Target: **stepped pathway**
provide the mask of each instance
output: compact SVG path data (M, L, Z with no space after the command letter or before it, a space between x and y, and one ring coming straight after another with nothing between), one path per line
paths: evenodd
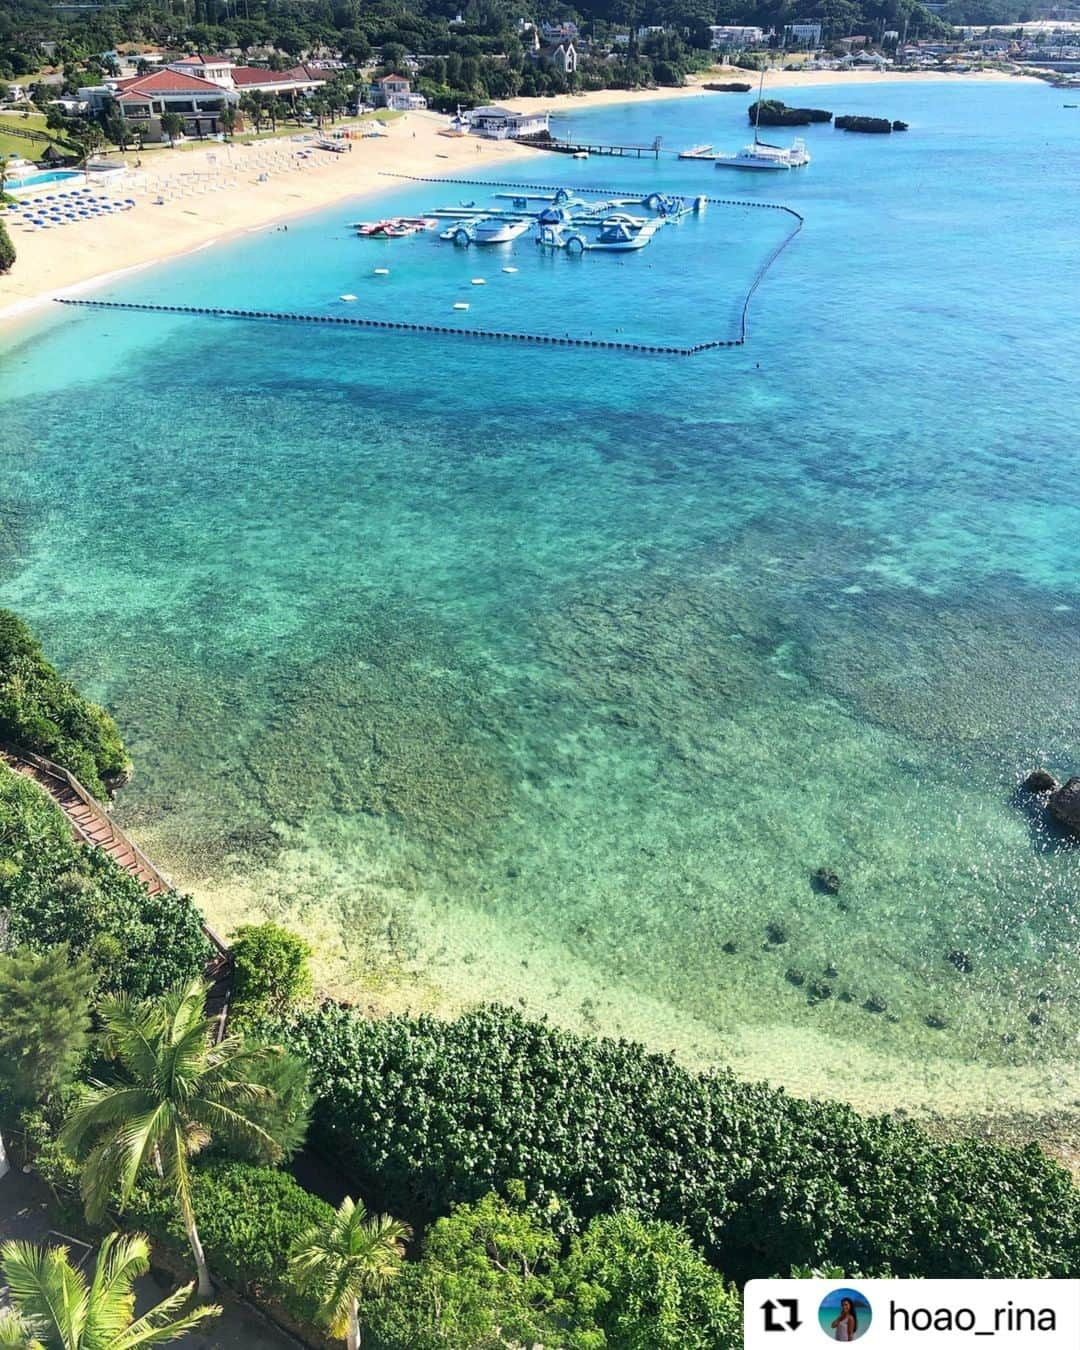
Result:
M65 769L40 756L19 748L0 746L0 761L17 773L32 780L50 796L63 812L79 842L103 850L120 866L144 885L151 896L175 890L171 883L113 821L104 807ZM206 1002L206 1016L216 1019L215 1043L224 1037L233 982L233 962L229 950L215 932L203 923L203 932L215 951L204 972L210 984Z

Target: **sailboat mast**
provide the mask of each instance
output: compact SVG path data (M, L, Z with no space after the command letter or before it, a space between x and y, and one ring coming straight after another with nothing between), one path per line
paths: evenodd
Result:
M755 147L759 142L758 133L761 103L763 94L763 87L765 71L765 66L763 66L761 72L761 76L759 84L759 93L755 111L754 138Z

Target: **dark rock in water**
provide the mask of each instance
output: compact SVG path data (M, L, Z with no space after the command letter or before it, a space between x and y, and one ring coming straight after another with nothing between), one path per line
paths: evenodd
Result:
M1028 775L1023 784L1024 789L1035 794L1054 791L1058 790L1059 784L1053 775L1043 768L1037 768Z
M839 971L837 967L830 963L825 969L824 973L826 977L834 979L839 976Z
M840 1002L847 1004L854 1002L854 997L850 991L844 990L838 996Z
M947 960L960 972L965 974L972 973L974 966L972 958L965 952L958 950L951 950L947 956Z
M787 934L783 926L774 922L768 924L766 931L767 940L770 945L780 945L787 942Z
M749 92L752 88L752 84L740 82L729 82L725 83L707 83L703 84L702 88L707 91L718 92L735 92L742 93Z
M899 1024L901 1020L900 1014L889 1012L886 1019L890 1023L895 1024Z
M1014 1044L1016 1040L1015 1034L1011 1033L1005 1033L1000 1037L1002 1045L1007 1046Z
M933 1029L945 1029L948 1025L947 1020L942 1014L935 1012L931 1012L926 1017L926 1025Z
M1048 811L1057 821L1072 833L1080 836L1080 777L1073 776L1065 784L1052 793L1047 802Z
M797 968L792 967L787 970L785 976L789 983L797 987L802 986L805 982L806 977L804 972Z
M886 1000L879 995L873 993L865 1002L863 1006L867 1011L875 1013L881 1013L886 1012L888 1006Z
M1028 1016L1028 1022L1034 1027L1042 1026L1046 1020L1044 1014L1038 1011L1033 1011Z
M728 940L722 946L722 950L725 954L732 955L736 954L738 950L737 944L733 941Z
M840 880L836 873L822 866L813 873L812 883L817 890L825 893L834 895L838 893L841 885Z
M816 980L811 982L808 988L809 1001L814 1004L827 1000L832 996L832 987L822 981Z
M1053 999L1053 995L1051 991L1045 990L1040 990L1037 994L1037 1001L1041 1003L1050 1003Z
M902 132L908 130L908 124L901 120L897 119L892 121L892 130L895 132Z
M890 134L894 129L894 125L889 119L876 117L852 115L844 115L835 117L834 126L842 131L876 134ZM897 127L901 131L907 127Z
M822 109L789 107L780 100L772 99L764 99L751 104L748 111L750 125L761 126L802 126L814 123L828 123L832 118L832 112Z

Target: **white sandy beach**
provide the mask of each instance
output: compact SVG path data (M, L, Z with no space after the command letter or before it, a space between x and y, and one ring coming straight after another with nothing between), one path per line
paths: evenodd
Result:
M144 167L114 191L115 197L135 196L139 205L129 211L45 231L31 232L11 227L18 255L14 270L0 277L0 326L24 316L57 295L90 286L121 272L180 255L232 236L391 185L384 172L425 175L481 170L487 174L496 162L541 153L512 143L442 136L448 119L436 113L411 113L386 125L384 137L355 140L351 153L316 152L306 160L296 153L306 147L286 136L250 144L217 144L189 151L158 150L146 155ZM695 85L640 91L611 90L553 98L512 100L509 105L519 110L546 109L555 114L592 107L676 99L718 97ZM924 82L1018 78L994 72L967 75L881 72L769 72L766 89L846 83L861 85L891 81ZM727 69L710 72L703 80L753 82L753 72Z

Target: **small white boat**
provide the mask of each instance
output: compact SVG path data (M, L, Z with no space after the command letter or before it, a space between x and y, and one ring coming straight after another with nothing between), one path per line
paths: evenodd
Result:
M576 160L587 160L589 157L589 152L584 150L572 153L572 158Z
M356 301L358 297L354 294L348 293L339 296L339 300L343 302L352 302Z
M389 275L389 268L377 268L373 270L373 275L378 276L384 276Z
M472 244L483 246L508 243L518 238L529 230L533 223L531 219L524 220L497 216L484 216L461 221L444 231L440 237L462 247L467 247Z
M467 311L469 308L469 304L464 302L458 302L453 304L453 309L457 311Z

